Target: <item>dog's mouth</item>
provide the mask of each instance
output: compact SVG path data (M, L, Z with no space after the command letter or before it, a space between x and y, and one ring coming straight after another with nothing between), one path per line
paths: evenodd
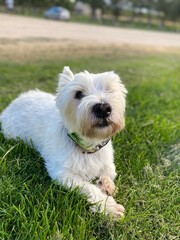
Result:
M107 119L100 119L102 120L98 120L98 121L94 126L94 127L99 128L104 128L109 126L110 125L110 121Z

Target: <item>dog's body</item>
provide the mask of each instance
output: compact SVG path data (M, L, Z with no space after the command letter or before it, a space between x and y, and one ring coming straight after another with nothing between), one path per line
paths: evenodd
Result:
M107 195L112 195L115 189L114 181L116 174L113 159L113 148L109 138L124 127L125 94L126 90L117 75L112 72L94 75L87 72L74 75L68 67L64 67L64 73L60 75L59 88L56 96L37 90L22 94L9 105L3 112L1 116L2 128L4 135L8 138L15 138L19 137L23 140L34 146L40 153L45 160L47 170L51 178L70 187L80 186L82 193L86 193L90 202L97 203L101 211L106 210L106 212L119 216L122 216L124 210L123 206L116 203L113 197ZM97 178L99 179L95 185L90 182ZM72 137L81 140L73 141Z

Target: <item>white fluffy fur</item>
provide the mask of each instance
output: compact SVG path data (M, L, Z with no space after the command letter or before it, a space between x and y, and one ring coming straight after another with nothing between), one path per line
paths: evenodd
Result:
M38 90L25 92L16 99L2 112L1 119L3 134L8 138L15 138L19 137L30 144L32 140L34 146L40 153L44 159L47 170L52 179L56 180L61 184L65 184L69 187L74 187L79 186L82 193L86 193L89 201L98 204L94 205L94 210L98 209L117 216L122 216L124 209L122 205L116 203L112 195L115 188L114 181L116 174L113 159L113 150L111 142L98 151L92 154L82 153L82 149L75 144L67 135L67 132L76 132L87 142L96 145L104 140L109 138L124 127L125 98L126 90L119 78L114 72L107 72L99 74L91 74L86 71L75 75L71 71L69 67L65 67L63 73L60 75L58 88L56 96ZM93 114L91 109L95 103L108 102L112 108L112 112L109 118L109 126L102 128L95 127L99 120ZM84 97L80 100L74 98L75 93L80 90L84 93ZM100 178L96 185L91 183L96 178Z

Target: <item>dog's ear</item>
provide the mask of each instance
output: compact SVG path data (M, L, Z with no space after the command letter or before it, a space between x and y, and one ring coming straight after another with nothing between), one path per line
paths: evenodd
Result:
M68 82L73 80L74 79L74 75L73 73L68 66L65 66L62 73L59 74L59 86L63 86L67 84L65 83L69 83Z

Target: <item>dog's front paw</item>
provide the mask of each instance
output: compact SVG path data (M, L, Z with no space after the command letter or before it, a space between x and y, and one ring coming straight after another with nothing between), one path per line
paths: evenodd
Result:
M111 197L111 196L107 198L105 205L106 212L111 215L117 217L122 217L124 214L125 209L124 208L121 204L116 203L116 202L113 197Z
M100 188L102 192L106 193L107 195L111 196L115 194L115 190L116 188L114 182L109 178L111 177L105 176L101 176L97 182L98 189L99 188Z

